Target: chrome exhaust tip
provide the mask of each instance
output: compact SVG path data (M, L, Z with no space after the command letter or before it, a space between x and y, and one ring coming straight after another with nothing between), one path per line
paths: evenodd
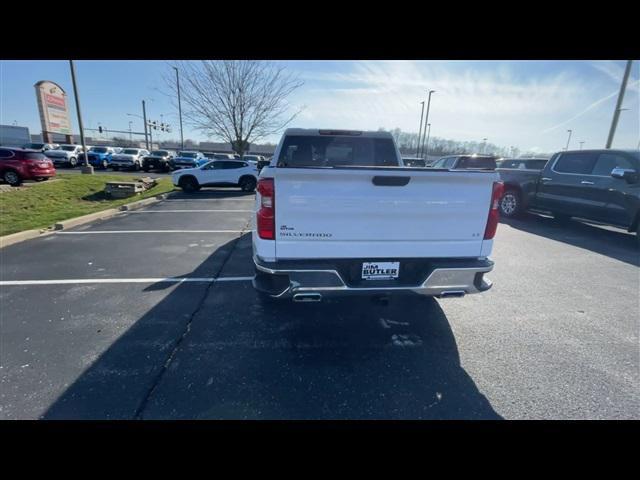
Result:
M298 293L293 295L293 301L296 302L320 302L322 299L322 295L319 293Z
M444 291L437 297L442 298L463 297L464 297L466 293L464 290L453 290L451 291Z

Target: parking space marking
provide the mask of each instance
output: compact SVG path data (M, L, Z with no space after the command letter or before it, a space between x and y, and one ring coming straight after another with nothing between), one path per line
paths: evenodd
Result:
M164 277L157 278L117 278L97 279L70 279L48 280L27 280L5 281L0 281L0 286L48 285L79 284L106 284L129 283L158 283L162 282L171 283L179 283L192 282L201 283L224 282L234 282L251 281L254 277Z
M228 213L235 212L233 213L246 212L253 212L253 210L247 210L237 209L233 210L229 209L195 209L191 210L135 210L122 212L125 213L137 214L156 213L194 213L217 212Z
M55 232L59 235L80 235L103 234L116 234L139 233L241 233L248 232L245 230L104 230L102 231L81 231Z

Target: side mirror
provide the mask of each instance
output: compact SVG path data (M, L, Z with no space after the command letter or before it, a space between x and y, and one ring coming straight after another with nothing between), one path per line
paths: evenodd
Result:
M616 167L611 171L611 177L619 179L623 179L630 183L635 183L638 179L638 175L636 171L632 169L628 169Z

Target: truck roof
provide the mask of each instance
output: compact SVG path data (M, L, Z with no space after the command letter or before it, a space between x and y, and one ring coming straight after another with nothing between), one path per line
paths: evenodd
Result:
M338 136L355 136L369 138L392 138L391 132L381 131L367 131L355 130L333 129L317 129L289 128L285 130L284 135L293 136L321 136L325 135Z

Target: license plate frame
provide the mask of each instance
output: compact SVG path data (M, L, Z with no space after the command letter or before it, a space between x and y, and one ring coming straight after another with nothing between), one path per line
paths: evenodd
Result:
M369 261L362 263L361 275L361 279L373 281L378 280L396 280L399 278L400 270L400 261L390 262Z

